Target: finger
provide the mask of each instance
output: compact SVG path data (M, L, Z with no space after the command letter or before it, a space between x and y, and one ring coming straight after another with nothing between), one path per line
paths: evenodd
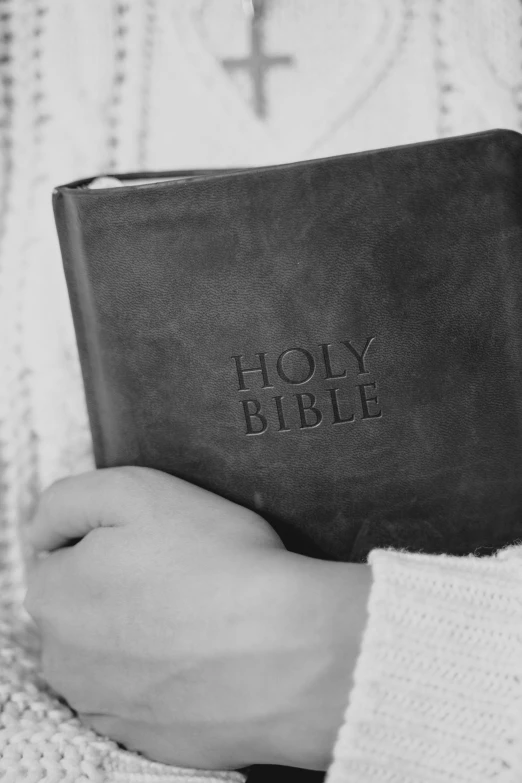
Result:
M74 544L96 528L122 525L125 517L121 513L122 499L128 496L131 480L121 468L92 471L57 481L42 493L34 519L28 531L29 542L37 552L50 551Z

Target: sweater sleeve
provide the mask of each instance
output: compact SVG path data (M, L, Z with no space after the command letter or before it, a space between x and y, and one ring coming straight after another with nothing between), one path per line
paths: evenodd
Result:
M354 675L354 682L343 724L338 734L326 783L486 783L519 783L522 779L522 546L511 546L490 557L429 555L390 550L375 550L368 556L374 577L368 604L368 619Z

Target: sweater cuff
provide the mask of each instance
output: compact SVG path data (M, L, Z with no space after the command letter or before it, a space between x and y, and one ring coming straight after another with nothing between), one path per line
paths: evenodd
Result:
M513 782L522 762L522 547L512 546L486 558L423 555L391 550L373 550L368 559L374 576L368 604L368 620L354 674L354 682L343 725L339 731L326 783L439 783L450 780L454 783Z

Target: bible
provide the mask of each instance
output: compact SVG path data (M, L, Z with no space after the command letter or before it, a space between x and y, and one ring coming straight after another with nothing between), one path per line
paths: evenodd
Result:
M512 131L495 131L311 161L242 170L162 172L115 175L120 186L90 189L91 178L55 188L53 204L79 350L97 467L139 465L167 471L258 512L272 524L289 550L324 559L362 562L373 547L391 546L430 553L487 554L522 535L522 136ZM252 767L248 781L319 781L323 774L272 767Z
M512 131L492 131L455 138L258 169L123 175L123 187L90 189L88 179L54 189L53 203L79 349L97 466L144 465L172 473L261 513L272 524L288 548L315 557L362 561L373 547L387 545L427 552L461 554L500 546L522 533L522 182L522 137Z
M360 561L377 545L434 553L490 552L522 534L522 137L514 131L494 131L330 158L246 170L124 174L118 178L124 186L90 189L88 179L54 189L53 204L80 355L97 467L138 464L169 472L261 513L273 526L289 549L318 558Z

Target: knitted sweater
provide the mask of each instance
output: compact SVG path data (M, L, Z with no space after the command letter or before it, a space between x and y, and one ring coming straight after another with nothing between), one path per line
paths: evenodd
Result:
M225 59L244 56L252 3L227 0L0 0L0 577L0 781L93 783L202 780L244 780L241 774L179 770L149 763L84 728L38 676L37 641L20 606L24 590L24 530L39 490L58 477L92 467L92 455L75 342L50 204L53 186L77 178L112 172L274 163L336 154L497 127L522 128L522 6L519 1L406 0L367 2L274 0L267 6L263 42L276 53L288 54L291 67L274 68L266 85L268 114L262 119L251 109L248 78L222 67ZM370 556L374 576L368 624L344 725L340 729L328 783L378 781L520 781L520 554L515 548L488 559L434 558L379 551Z

